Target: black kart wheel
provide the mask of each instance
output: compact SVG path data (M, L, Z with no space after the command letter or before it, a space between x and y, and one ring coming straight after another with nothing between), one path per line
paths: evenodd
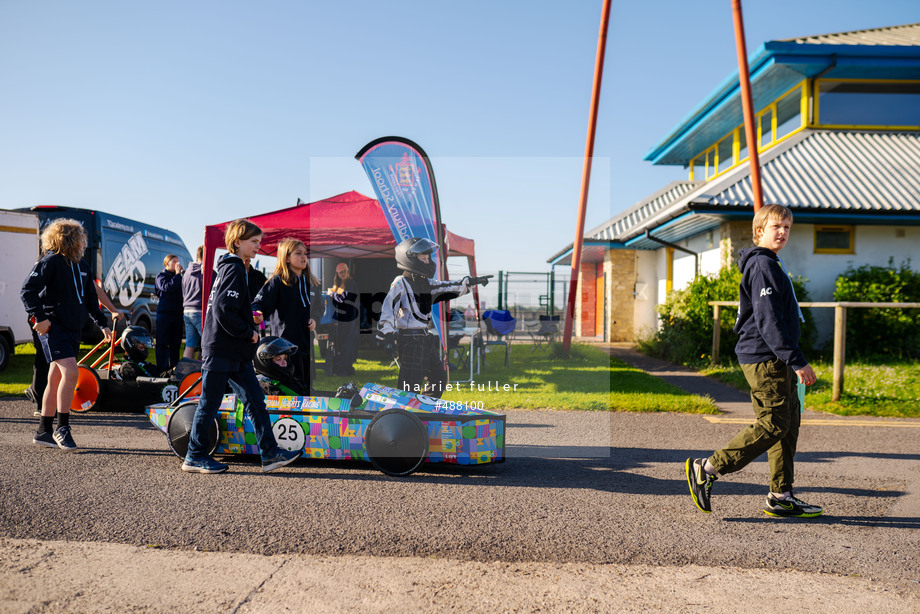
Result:
M171 450L179 457L184 459L187 453L194 415L197 407L197 402L182 403L170 416L167 422L167 437ZM208 455L212 455L219 441L219 422L215 419L208 434Z
M425 426L418 417L403 409L396 408L378 413L367 428L365 436L365 448L369 459L377 469L388 475L397 476L407 476L416 471L428 455L428 434Z

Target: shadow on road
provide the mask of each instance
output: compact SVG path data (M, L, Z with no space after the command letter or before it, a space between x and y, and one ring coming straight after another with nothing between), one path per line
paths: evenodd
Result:
M820 517L807 519L785 518L775 518L764 515L763 517L735 518L722 518L723 522L757 524L784 522L807 522L811 524L851 526L902 529L920 529L920 518L871 516L861 517L838 517L825 515Z

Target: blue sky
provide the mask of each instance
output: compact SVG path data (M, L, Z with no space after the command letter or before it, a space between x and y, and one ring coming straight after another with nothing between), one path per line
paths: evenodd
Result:
M475 0L459 3L411 0L392 2L233 1L161 0L157 2L4 0L0 12L0 208L55 204L94 208L174 229L194 251L206 225L295 205L296 199L315 200L353 189L372 196L373 191L354 155L365 143L384 135L400 135L418 142L432 158L445 223L454 232L476 240L480 272L549 270L545 260L573 240L601 4L600 0L567 2ZM687 176L680 167L655 167L641 158L737 67L729 1L613 2L595 153L596 158L586 228L594 227L675 179ZM767 40L920 21L917 2L831 0L749 2L744 5L749 53Z

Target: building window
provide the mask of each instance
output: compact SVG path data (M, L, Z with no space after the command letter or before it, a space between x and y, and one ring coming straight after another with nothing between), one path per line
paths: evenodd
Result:
M755 129L758 133L759 150L765 149L777 143L783 138L804 128L802 109L806 106L808 81L803 81L757 113L755 119ZM731 169L747 160L749 153L744 125L738 127L692 159L689 164L690 176L691 181L703 178L708 180Z
M819 254L854 254L854 226L823 226L815 225L814 230L814 253Z
M818 84L818 121L821 125L842 126L904 127L920 127L920 82L854 81L820 80Z

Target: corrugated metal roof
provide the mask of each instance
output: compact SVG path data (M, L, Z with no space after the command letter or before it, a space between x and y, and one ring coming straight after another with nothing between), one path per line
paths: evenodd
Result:
M914 46L920 45L920 23L845 32L807 36L798 38L784 39L784 42L793 42L801 44L863 45Z
M645 220L664 210L674 203L687 195L703 184L703 181L677 181L670 184L658 192L641 201L629 209L600 226L586 233L590 238L615 241L620 239L626 231L639 225Z
M829 79L894 79L909 80L920 79L920 23L898 26L765 42L749 59L754 110L759 110L805 79L819 76ZM688 165L691 159L743 123L738 74L734 72L716 88L701 103L646 154L644 159L660 165Z
M799 209L887 212L920 212L920 133L845 131L804 131L801 137L762 165L764 201ZM738 167L744 176L708 198L694 198L693 202L732 206L752 206L753 198L750 177L746 167Z

